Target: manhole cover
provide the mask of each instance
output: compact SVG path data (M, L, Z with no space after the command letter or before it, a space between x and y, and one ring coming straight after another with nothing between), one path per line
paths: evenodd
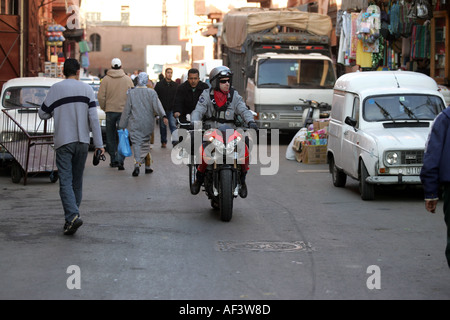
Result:
M225 241L218 241L218 247L219 251L245 251L268 252L284 252L307 251L314 251L310 243L306 243L302 241L290 242L264 241L249 241L245 242Z

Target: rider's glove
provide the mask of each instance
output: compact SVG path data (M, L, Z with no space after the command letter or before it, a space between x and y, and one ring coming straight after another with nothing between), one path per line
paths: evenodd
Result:
M257 122L252 121L248 123L248 125L250 129L254 129L256 131L260 130L259 129L256 123Z

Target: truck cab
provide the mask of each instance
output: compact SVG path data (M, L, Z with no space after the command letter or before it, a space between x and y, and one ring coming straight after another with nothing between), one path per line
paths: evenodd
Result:
M308 107L300 99L317 101L331 104L336 77L332 61L329 57L320 53L282 53L268 52L255 55L252 59L251 66L247 69L246 104L257 114L256 119L260 128L269 129L279 129L284 131L297 130L304 125L302 117L304 108Z

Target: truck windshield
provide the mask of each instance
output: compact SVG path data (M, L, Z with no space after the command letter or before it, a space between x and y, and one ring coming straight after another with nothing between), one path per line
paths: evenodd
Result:
M431 95L422 95L396 95L376 96L367 98L364 102L363 109L363 118L367 121L375 122L379 121L416 120L414 121L424 120L433 120L445 107L443 103L439 97Z
M335 83L335 76L333 68L331 64L328 60L296 59L281 59L269 58L271 59L260 60L258 68L257 86L262 88L267 87L273 88L286 87L290 88L327 89L332 89Z
M44 101L48 92L51 87L13 87L6 89L3 98L2 104L4 108L33 108L40 107Z

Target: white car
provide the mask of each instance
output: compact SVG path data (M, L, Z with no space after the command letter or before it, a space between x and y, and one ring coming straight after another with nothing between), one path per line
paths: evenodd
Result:
M100 108L97 96L99 90L100 84L100 79L97 77L81 77L80 80L90 85L94 91L96 100L96 104L97 108L99 121L100 123L103 141L104 144L106 144L106 115L104 111ZM91 150L94 146L93 145L92 132L91 135Z
M373 72L358 72L346 74L340 77L335 84L329 129L327 156L333 183L336 187L345 187L347 175L359 181L360 191L363 200L373 200L375 196L375 185L389 184L393 185L408 184L421 185L420 176L425 146L433 120L445 107L444 98L434 79L419 73L400 71L375 71Z
M0 133L3 132L4 120L5 116L1 109L10 109L7 113L19 123L22 127L24 131L38 133L43 133L43 120L40 119L35 108L39 108L45 99L50 88L54 84L64 79L58 78L34 77L23 77L21 78L15 78L8 81L3 85L0 97ZM104 134L106 122L105 113L97 105L99 120ZM12 159L11 155L0 145L0 163ZM52 131L52 119L49 119L46 130ZM23 112L22 108L30 108L30 112Z

